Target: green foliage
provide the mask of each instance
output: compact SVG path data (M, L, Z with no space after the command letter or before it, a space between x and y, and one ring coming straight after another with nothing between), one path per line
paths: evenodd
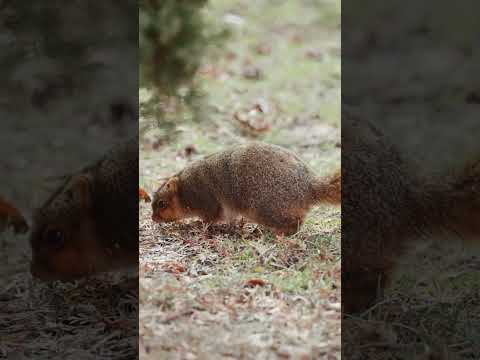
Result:
M139 11L139 39L141 67L140 71L142 83L149 87L153 86L161 94L175 95L179 87L188 83L198 68L200 61L208 42L208 38L201 10L207 2L206 0L191 0L187 1L165 0L141 0Z

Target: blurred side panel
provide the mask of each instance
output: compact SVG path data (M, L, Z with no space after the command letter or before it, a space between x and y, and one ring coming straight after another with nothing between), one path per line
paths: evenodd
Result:
M0 1L0 8L0 182L0 358L132 359L137 357L138 337L138 282L135 276L138 264L138 1L87 1L78 2L58 1L32 2Z
M480 350L474 334L480 334L480 318L471 315L479 313L480 305L479 290L480 198L480 121L480 83L478 79L480 52L475 42L480 26L478 19L479 4L471 0L454 5L445 1L436 2L372 1L360 2L344 0L342 4L342 237L342 352L345 359L389 358L402 359L470 359L476 357Z

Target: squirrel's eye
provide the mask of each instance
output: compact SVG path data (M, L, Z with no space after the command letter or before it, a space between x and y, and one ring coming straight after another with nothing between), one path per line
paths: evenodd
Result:
M53 229L48 229L45 233L45 239L51 248L58 249L62 248L65 242L65 234L62 230L51 228Z
M162 209L166 208L167 206L167 205L166 201L162 200L158 200L156 204L157 206L157 208Z

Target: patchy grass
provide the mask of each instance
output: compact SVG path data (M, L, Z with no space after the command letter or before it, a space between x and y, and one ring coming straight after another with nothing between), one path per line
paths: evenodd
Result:
M140 227L141 251L140 272L140 332L145 352L153 357L170 358L185 356L189 353L200 358L219 358L226 357L265 358L273 355L318 356L339 352L340 323L339 290L340 272L338 246L338 211L324 211L322 215L337 219L337 226L319 233L307 228L292 240L297 243L293 246L282 246L273 242L269 235L263 234L255 226L245 230L235 229L230 233L220 227L213 235L207 236L200 222L162 226L152 224L149 218L149 209L143 206ZM258 280L260 286L250 287L252 280ZM335 242L331 241L330 237L336 237Z
M160 225L152 223L150 206L142 203L140 210L140 347L142 359L208 359L233 358L254 359L291 358L340 358L340 208L320 205L310 213L302 230L284 243L277 243L267 230L252 224L240 226L217 225L208 229L199 221ZM201 122L179 113L175 131L167 132L157 128L150 129L142 139L140 157L140 185L150 192L154 192L164 178L179 170L194 160L231 145L255 139L282 145L294 150L320 174L327 174L339 167L340 159L340 61L339 2L284 1L274 2L260 1L253 6L247 1L212 1L207 11L209 18L230 23L232 36L224 48L207 58L195 80L207 95ZM269 125L269 131L247 131L235 115L242 114L247 120ZM147 91L140 89L141 101L146 99ZM148 124L152 119L141 117L141 123ZM195 149L193 153L185 151L190 145ZM262 112L251 111L261 106Z

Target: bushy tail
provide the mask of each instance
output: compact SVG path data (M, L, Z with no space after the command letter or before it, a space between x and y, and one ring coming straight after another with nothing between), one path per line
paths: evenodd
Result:
M314 185L314 197L316 201L320 202L324 202L337 205L341 203L341 171L339 168L334 174L327 177L322 178L318 178Z

